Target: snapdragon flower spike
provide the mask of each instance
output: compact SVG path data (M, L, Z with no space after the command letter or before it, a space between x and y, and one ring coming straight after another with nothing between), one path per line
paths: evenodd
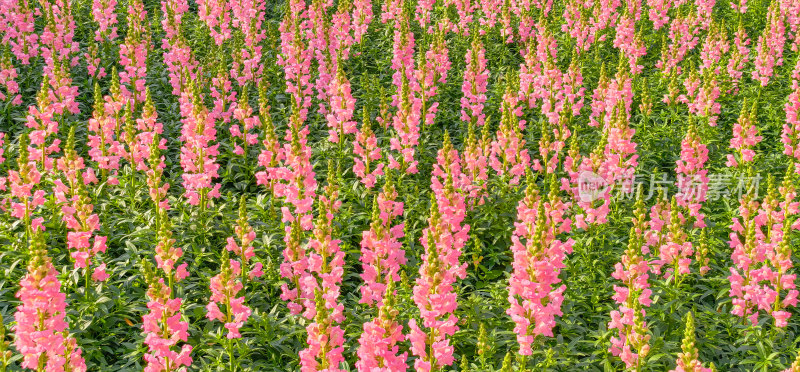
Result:
M118 36L117 32L118 28L117 27L118 21L116 12L117 0L93 0L92 7L92 18L98 27L95 31L95 36L94 40L99 43L110 42L114 42Z
M770 284L776 295L771 311L771 315L775 320L775 327L786 327L791 314L789 310L797 305L798 291L796 287L796 274L789 273L793 266L791 259L792 249L790 243L792 231L800 230L800 223L797 217L800 204L797 200L797 190L794 183L795 179L791 169L787 169L783 182L777 193L784 197L776 206L760 212L760 216L767 219L765 226L767 230L765 239L774 246L774 254L768 255L767 259L771 269L772 274L769 278ZM769 197L770 205L781 197L771 194ZM763 203L768 205L768 199Z
M651 261L651 271L656 274L662 274L662 267L667 265L667 269L663 271L663 276L671 280L674 285L681 282L682 277L690 273L691 258L694 252L693 246L684 229L686 224L686 220L678 205L676 197L673 196L667 213L669 217L668 222L667 231L662 231L664 239L658 247L658 258Z
M166 139L160 137L160 132L153 132L152 139L148 147L147 168L145 171L146 180L149 190L149 196L154 206L156 215L158 215L163 211L169 210L170 206L166 197L170 186L168 182L163 182L163 173L166 166L165 161L165 156L161 155L161 151L166 149Z
M372 306L381 304L386 294L388 283L401 280L399 274L401 267L407 263L401 240L404 236L404 222L399 221L403 216L404 205L402 201L397 201L398 194L390 171L387 175L383 189L374 200L370 229L362 232L360 261L362 262L363 272L360 276L364 282L360 288L361 298L359 302Z
M270 112L270 107L267 102L266 89L266 85L263 83L259 85L259 117L261 125L261 131L263 138L261 142L261 151L258 157L258 162L259 166L265 168L255 173L257 184L265 186L268 191L273 191L274 184L278 180L274 170L277 168L279 163L285 158L279 141L276 135L274 126Z
M248 319L251 314L251 309L245 305L245 296L236 296L243 288L243 284L239 278L241 271L241 267L239 262L229 258L227 250L223 250L221 259L222 265L220 269L220 273L211 278L210 283L211 294L208 305L206 307L207 312L206 317L210 320L216 320L223 323L225 328L227 329L226 338L231 339L242 338L239 330Z
M727 72L731 80L732 85L728 92L728 93L732 92L737 93L739 88L739 83L743 75L743 71L750 61L750 50L749 46L751 42L747 34L742 21L740 20L738 28L734 35L733 46L727 65Z
M147 352L143 357L146 364L144 372L185 372L192 363L191 353L193 348L188 342L188 322L182 319L181 306L183 302L181 298L173 298L172 279L168 280L170 285L166 284L164 278L153 270L149 261L145 260L144 265L145 279L148 285L147 295L149 300L147 304L148 312L142 318L145 337L144 343L147 347Z
M694 12L690 12L678 16L670 22L670 28L668 34L669 43L663 46L661 57L655 66L666 76L674 72L681 75L682 70L679 65L686 57L699 43L699 34L708 27L704 24L705 20L705 16L699 8Z
M397 89L397 93L392 96L392 104L396 109L390 120L395 133L390 140L390 149L398 154L388 154L389 168L399 170L409 174L417 174L417 162L414 158L420 135L420 125L423 106L420 98L415 92L419 91L419 84L414 73L414 35L410 29L407 17L404 12L403 18L396 20L400 25L399 29L394 29L394 52L392 60L392 67L395 71L393 75L393 83Z
M67 228L67 244L75 268L82 268L88 271L92 264L92 258L96 257L98 253L104 253L106 249L106 237L94 234L100 227L99 216L93 211L94 207L85 186L98 181L92 168L87 168L84 163L84 159L75 152L75 127L71 127L64 151L64 156L57 160L57 167L63 177L54 180L54 196L61 205L62 219L65 223ZM98 267L98 276L103 278L103 269Z
M311 148L307 145L309 129L307 125L300 128L302 123L297 102L293 102L294 111L290 119L290 123L281 152L284 160L282 166L268 170L276 181L273 187L273 195L286 203L281 209L284 226L284 241L286 246L283 251L284 261L280 266L281 276L289 280L293 287L291 289L286 282L282 286L281 300L289 301L288 306L292 314L299 314L305 305L306 310L313 312L314 306L313 302L314 294L313 289L314 278L309 272L309 263L303 239L304 232L314 228L311 211L316 194L317 185L311 161Z
M239 217L236 222L236 226L234 227L235 237L228 237L227 240L226 250L232 252L240 258L241 266L242 283L246 283L246 279L252 279L263 275L262 266L261 262L256 262L250 270L250 261L255 257L255 253L253 243L256 237L255 232L248 222L248 218L246 206L246 200L243 195L240 199L239 212Z
M34 161L30 160L28 133L22 133L18 139L19 149L16 169L9 169L7 180L11 198L8 202L11 209L10 213L12 217L16 218L22 221L26 230L26 237L30 237L35 229L33 215L37 207L45 205L45 191L40 189L36 190L41 180L42 175L37 168Z
M220 197L220 184L213 181L218 175L219 166L216 162L219 144L212 144L216 139L215 120L204 105L200 93L200 88L194 82L190 82L188 89L183 92L179 100L183 126L180 139L183 143L181 150L180 162L184 172L182 176L185 191L184 195L191 205L200 205L203 209L207 207L212 199Z
M53 73L56 66L63 63L67 64L71 67L77 66L78 60L77 54L79 47L79 43L73 40L76 28L75 21L72 12L72 3L61 0L56 0L51 2L44 2L40 3L44 17L44 26L41 34L39 38L40 46L40 53L45 62L44 73L54 80L53 85L58 86L54 78ZM77 87L75 87L75 97L77 94Z
M358 372L373 372L377 371L388 372L402 372L407 370L406 360L407 352L399 353L399 343L403 341L402 325L396 320L399 313L396 306L395 280L387 275L384 280L386 283L385 294L379 305L377 316L363 325L363 331L359 339L358 358L356 365Z
M283 68L286 82L286 92L291 94L296 106L300 108L297 113L301 122L305 122L311 102L311 88L310 79L312 55L312 48L304 43L303 37L307 32L308 24L307 20L308 16L305 1L301 0L290 0L289 9L279 27L281 43L281 52L276 62Z
M0 91L0 101L8 101L14 105L18 105L22 103L22 97L19 93L19 86L16 79L18 75L18 71L11 60L11 56L8 50L5 46L0 46L0 87L5 87L5 92Z
M694 227L701 228L705 227L705 215L699 211L706 200L709 182L707 175L708 171L704 166L708 160L708 151L707 147L702 141L693 122L690 122L690 126L681 144L681 155L680 159L676 161L677 182L678 192L675 196L679 206L688 210L688 215L694 218Z
M20 288L15 295L20 301L14 316L16 323L13 329L14 335L14 345L22 356L20 367L40 371L66 371L85 372L86 368L81 350L67 330L68 322L66 315L66 295L62 292L58 274L48 254L43 231L36 231L32 237L30 243L30 256L26 275L20 280Z
M169 73L170 84L173 87L172 94L178 96L185 90L189 82L195 79L198 71L198 62L192 55L192 50L187 41L181 33L182 22L182 18L189 8L187 0L165 0L161 2L161 12L165 15L161 22L162 27L165 33L162 39L163 59Z
M337 170L329 160L328 165L329 171L327 185L318 200L318 217L308 246L312 249L308 259L309 271L317 277L314 286L316 308L306 309L305 317L315 320L306 327L308 347L299 353L302 372L318 371L337 372L343 370L338 367L343 361L344 330L339 326L344 320L344 305L338 301L344 270L344 253L339 246L341 241L333 238L333 219L342 204L338 198L339 188L336 177Z
M331 41L332 28L328 14L328 10L332 5L332 1L328 0L314 0L309 3L307 14L309 19L304 24L305 31L304 36L308 43L308 50L313 56L317 63L317 77L313 84L316 91L316 97L319 102L318 111L323 115L328 114L328 90L337 68L337 51L332 48Z
M800 175L800 61L799 59L795 71L796 77L792 79L792 91L789 95L784 107L786 118L781 135L781 140L783 144L783 154L788 156L793 163L793 167L796 173Z
M264 54L262 42L266 39L266 30L264 26L266 11L266 2L255 0L230 2L232 18L232 26L240 31L244 45L234 52L234 57L230 72L231 77L242 87L262 79L264 66L261 61Z
M258 134L252 132L260 123L259 117L253 113L253 111L248 102L249 98L247 91L247 87L242 89L242 95L236 103L233 112L233 118L237 120L241 125L235 123L231 124L229 131L231 134L234 145L233 153L242 156L247 159L250 148L258 143Z
M179 282L190 275L187 269L188 264L184 262L178 265L178 261L183 257L183 250L175 245L176 240L172 236L171 223L165 209L159 209L160 214L156 217L158 225L157 234L157 243L155 247L155 260L158 268L163 272L162 276L167 278L170 290L172 289L174 283Z
M376 134L372 131L369 110L366 108L362 109L363 117L362 124L353 143L353 153L356 155L354 159L353 171L362 183L370 190L374 186L378 176L384 175L384 164L378 161L382 158L381 153L381 149L378 144Z
M766 21L767 25L758 39L756 49L755 67L752 72L752 79L759 82L762 87L766 87L773 75L775 66L783 66L783 54L786 41L786 36L785 15L778 2L771 2L768 8Z
M528 172L525 196L517 205L517 220L512 235L513 270L509 282L509 291L508 300L510 305L506 312L514 321L520 355L526 356L532 354L532 344L537 336L554 337L555 316L562 316L561 305L566 287L558 276L565 265L566 254L572 253L573 239L561 240L557 235L570 229L571 221L562 217L569 204L561 202L555 177L551 176L550 191L546 199L540 196L533 179L532 175Z
M354 43L361 43L363 36L367 33L369 25L374 17L371 0L354 0L351 18L352 22L352 26Z
M451 63L448 56L449 51L446 44L444 24L440 22L437 29L434 33L433 40L430 45L424 56L420 55L417 61L417 68L415 72L416 81L419 83L412 86L418 96L422 104L421 113L422 127L433 125L436 114L438 110L438 102L431 102L438 93L439 85L446 84L447 74L451 67Z
M37 165L42 173L46 173L52 170L53 166L53 159L49 155L60 151L59 145L61 141L57 138L59 123L53 118L56 114L55 110L56 104L51 100L49 79L45 76L43 80L41 88L37 96L37 106L29 106L26 121L26 126L32 130L30 133L30 145L29 150L31 159L38 163ZM47 140L52 137L56 137L52 139L52 143Z
M353 119L355 108L355 100L352 95L351 90L351 85L343 69L341 60L338 61L334 77L330 83L328 90L329 110L325 116L327 123L329 136L329 140L333 143L338 143L346 140L345 135L356 133L356 123Z
M30 65L32 59L36 58L39 54L39 35L36 30L35 17L41 15L40 9L36 8L35 2L26 0L14 2L7 2L2 4L3 13L7 16L4 23L0 27L3 32L2 44L7 45L19 62L23 65Z
M338 2L338 7L332 16L328 48L332 57L338 56L341 60L345 60L349 59L350 53L350 49L355 42L353 34L356 31L351 28L353 24L351 21L351 14L353 6L352 0L343 0ZM337 70L341 61L335 61Z
M83 55L86 62L88 75L93 78L100 79L106 76L105 67L101 66L100 50L96 42L89 40L86 48L87 52Z
M617 331L617 335L612 337L609 352L620 358L628 369L638 369L644 362L650 350L648 329L645 307L649 307L652 302L650 298L652 291L648 282L649 274L649 264L642 256L643 235L645 212L644 203L639 198L634 226L631 229L628 246L620 261L615 266L615 270L611 275L616 279L622 281L622 286L614 286L615 294L612 298L619 306L619 310L612 310L610 314L611 318L608 327Z
M530 157L525 146L526 142L523 138L522 132L525 128L526 121L518 119L522 116L522 107L519 103L521 98L517 91L516 81L513 80L513 76L509 74L507 78L507 86L503 98L501 109L502 116L495 138L491 144L491 153L488 162L498 175L508 180L510 184L514 185L518 184L525 171L530 165Z
M669 372L710 372L713 370L704 367L699 359L699 353L696 344L694 319L691 312L688 312L686 316L686 324L683 341L682 340L681 348L682 352L678 353L678 357L676 360L676 368Z
M418 357L414 365L417 371L440 371L454 362L453 349L449 339L458 329L457 323L458 319L454 314L457 307L457 293L454 288L457 280L466 277L466 263L459 263L464 245L469 238L470 225L463 223L466 213L465 195L461 189L470 182L462 172L457 150L453 149L449 142L449 138L445 136L445 143L439 151L431 178L433 192L431 203L431 216L428 220L429 224L423 231L421 242L425 250L419 270L420 277L416 279L413 289L413 299L420 311L421 325L415 318L409 321L409 332L406 337L411 343L411 352Z
M198 16L206 25L209 29L210 34L217 46L221 46L226 40L231 38L232 33L231 26L231 2L223 0L204 0L198 3Z
M234 112L237 107L237 92L232 88L232 84L227 67L224 56L220 55L218 60L222 61L217 65L217 70L215 75L212 79L210 90L210 94L214 100L212 109L209 114L214 121L220 120L224 123L229 123L234 114Z
M120 158L119 154L122 146L118 141L117 134L118 111L122 110L120 105L118 107L111 96L102 97L99 84L95 81L94 92L94 111L88 123L88 141L89 149L88 153L92 161L97 162L97 167L101 172L103 181L106 181L109 171L113 171L112 175L115 175L120 166L119 162ZM116 177L108 179L109 183L117 184ZM114 72L114 80L117 76Z
M486 117L483 111L487 97L486 95L489 76L489 72L487 68L487 60L485 56L485 50L477 34L474 34L470 49L469 48L465 56L466 64L462 86L463 97L460 99L461 105L461 120L480 127L484 125Z
M753 326L758 323L759 309L770 310L776 297L776 293L759 284L762 278L763 269L767 269L764 265L764 261L768 253L774 254L772 246L767 242L763 242L763 234L761 230L767 220L762 217L757 217L761 204L754 198L752 190L748 190L739 199L738 217L734 217L732 222L729 245L733 250L731 256L734 266L730 267L730 273L728 277L731 287L729 294L732 298L733 308L731 313L740 317L748 319Z
M153 144L156 136L160 136L163 132L163 124L158 121L158 115L148 88L145 88L145 96L144 105L141 112L141 116L135 120L135 130L132 128L126 128L126 134L136 132L132 142L129 146L129 151L131 159L131 164L134 165L136 170L145 172L151 168L147 165L147 161L151 154L150 146ZM156 143L160 150L166 150L166 139L161 138Z
M471 210L476 205L482 205L485 201L487 195L488 175L488 158L491 151L490 149L491 143L488 125L483 126L482 132L482 136L479 140L475 131L475 124L469 121L467 137L463 154L464 158L464 173L470 181L470 185L464 190L467 195L467 201Z
M120 46L119 54L120 60L123 70L119 72L119 77L121 85L121 91L126 100L131 100L137 104L145 103L145 98L148 52L151 48L150 33L147 26L148 24L147 13L144 9L144 3L140 0L135 0L130 3L128 7L128 30L124 41Z
M731 167L740 167L752 163L756 154L753 148L764 138L758 135L758 129L755 124L758 102L753 103L752 107L749 111L746 99L742 105L740 115L736 123L733 127L733 138L731 138L729 147L735 150L735 154L727 154L726 166Z

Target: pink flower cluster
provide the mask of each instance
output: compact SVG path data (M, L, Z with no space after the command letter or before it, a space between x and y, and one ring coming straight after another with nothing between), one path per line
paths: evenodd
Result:
M253 114L253 111L248 102L249 97L247 93L247 89L243 89L242 95L236 104L233 114L233 118L237 120L241 125L235 123L230 126L229 130L235 144L233 152L238 155L247 157L250 147L258 143L258 134L252 132L260 122L259 116Z
M420 92L419 83L414 72L414 49L415 43L414 34L410 31L407 18L399 19L400 27L394 30L394 52L392 60L392 67L395 71L393 75L393 83L398 90L392 97L392 105L398 109L392 117L391 123L395 133L390 140L390 149L399 153L399 162L393 153L388 156L389 168L401 170L409 174L417 174L417 162L414 157L419 138L420 124L422 119L423 101L415 92Z
M407 338L411 343L411 352L419 358L415 362L416 371L425 371L438 370L454 362L453 352L454 348L449 339L459 328L456 324L458 320L454 313L458 305L456 292L454 286L457 280L466 278L466 263L460 263L460 257L464 246L469 237L470 226L463 223L466 213L465 197L461 189L470 182L461 171L461 165L457 150L453 149L446 136L443 148L439 150L431 179L433 191L429 224L423 231L421 242L425 250L419 270L420 277L416 279L412 298L420 311L422 329L416 318L410 320Z
M184 195L191 205L200 205L205 209L212 199L220 197L219 191L221 186L219 183L214 184L213 179L218 177L219 166L216 162L219 144L211 144L216 138L215 120L203 103L198 87L192 81L187 88L181 95L179 100L183 126L180 139L183 143L181 150L180 162L184 172L182 176L185 191Z
M369 230L363 231L361 243L361 259L363 270L361 277L364 283L360 288L361 296L360 303L365 303L371 306L382 303L388 283L400 280L399 272L406 261L405 252L400 241L404 236L404 223L397 221L402 217L404 205L402 201L397 201L398 195L392 178L388 176L383 188L374 201L372 219Z
M767 197L760 203L753 198L752 192L745 193L740 200L739 217L733 218L729 244L733 251L731 256L734 263L728 278L731 284L730 294L733 304L732 314L742 317L747 317L753 325L757 324L760 309L774 318L776 327L785 327L790 316L789 307L797 306L796 274L788 274L788 270L792 268L790 245L784 238L792 230L800 229L800 223L791 221L791 217L797 214L799 204L796 200L796 192L790 177L786 177L780 191L783 196L782 201L770 178Z
M688 209L689 215L695 218L694 226L698 228L702 228L706 226L704 219L705 215L699 211L706 200L706 194L708 189L709 181L707 176L708 170L704 168L708 158L708 151L707 146L703 144L693 124L689 129L681 144L681 155L680 159L676 161L677 182L678 192L675 196L677 200L678 206Z
M644 307L649 307L652 302L650 298L652 291L648 282L650 268L647 261L642 256L642 251L645 210L640 198L634 220L634 226L631 230L628 246L620 262L616 264L612 277L623 282L622 286L614 286L615 295L611 298L620 305L618 310L612 310L610 314L611 318L608 327L617 331L617 336L612 336L610 351L613 355L618 356L625 364L626 368L632 368L639 365L650 351L649 341L651 336L647 334L646 312Z
M726 166L731 167L738 167L753 161L756 154L754 148L764 137L757 135L758 129L755 124L756 116L757 103L754 103L751 110L749 110L746 100L742 105L742 109L739 117L733 128L733 138L731 138L729 147L737 151L735 154L727 154Z
M223 0L205 0L198 3L198 16L206 25L209 29L210 34L217 46L221 46L225 40L230 39L232 34L231 25L231 2Z
M308 347L299 353L302 372L326 371L331 372L344 371L338 367L344 360L342 353L344 349L344 330L338 325L344 321L344 306L338 301L344 270L344 252L339 249L340 240L332 238L333 232L333 220L342 203L338 198L338 190L336 170L332 162L329 162L328 184L324 189L324 194L319 196L318 203L319 215L308 245L311 249L308 258L308 270L317 278L308 290L315 293L315 307L306 308L305 317L314 321L306 327Z
M210 279L211 296L208 304L206 307L207 312L206 317L211 320L216 320L222 322L228 331L226 337L230 339L242 338L239 330L247 320L251 314L251 309L245 305L245 296L236 296L243 289L243 284L238 278L241 273L241 267L239 262L232 259L228 259L227 251L223 251L221 272ZM220 305L225 309L224 314L220 309Z
M10 98L10 102L14 105L19 105L22 101L22 97L19 93L19 85L15 80L18 76L16 68L11 61L10 55L5 53L0 56L0 86L5 87L5 92L0 91L0 101L4 101Z
M121 86L121 92L126 101L132 101L137 104L144 103L145 98L147 67L147 60L148 52L151 48L150 36L147 27L147 13L144 9L144 3L140 0L130 2L128 9L128 30L124 43L120 45L119 55L120 59L120 63L123 67L123 71L119 72L120 83L129 85L130 88L124 85Z
M399 353L399 343L405 339L402 330L402 325L396 320L399 312L396 308L394 281L387 277L385 294L379 308L377 317L363 324L363 331L359 339L358 358L356 365L358 372L373 372L377 371L394 372L406 371L408 367L406 364L407 352Z
M117 30L118 21L116 12L117 0L93 0L92 7L92 17L99 27L95 31L95 41L100 42L108 41L113 42L118 37Z
M373 188L379 175L383 175L384 164L380 162L375 165L375 162L381 159L381 149L378 144L376 134L372 131L369 111L365 109L363 112L363 118L361 128L357 133L353 145L354 160L353 171L362 183L369 189Z
M762 34L758 39L756 50L755 68L752 72L752 76L753 80L759 81L762 87L766 86L769 82L773 74L775 66L783 66L783 55L786 39L785 17L779 4L777 1L770 3L767 15L767 25Z
M531 346L537 336L553 337L556 316L562 315L561 307L566 287L559 277L560 272L565 266L566 255L572 252L574 241L570 238L566 240L559 239L556 235L570 231L572 221L563 217L570 203L564 203L558 195L557 183L553 182L547 199L541 198L531 175L529 175L525 196L517 205L517 220L512 235L511 251L513 255L512 272L509 282L509 293L508 298L510 305L506 312L515 323L514 331L520 346L519 353L526 356L532 354Z
M263 266L261 262L256 262L251 269L249 263L255 256L253 244L256 237L255 232L249 222L246 207L245 199L242 197L240 200L239 215L236 226L234 227L235 237L228 237L227 240L226 250L232 252L240 258L242 279L243 283L246 278L251 280L263 275Z
M43 232L39 231L31 239L28 273L20 280L20 288L15 296L22 302L18 305L14 315L16 322L14 329L14 345L22 356L21 367L41 371L62 371L67 370L79 372L86 371L86 366L76 341L67 331L68 323L66 317L66 296L61 290L61 284L58 278L58 273L47 254Z
M503 99L501 110L502 114L501 121L495 139L491 143L491 153L489 157L489 163L499 176L508 178L511 185L519 184L520 179L530 165L530 157L525 146L525 141L522 137L522 132L525 128L525 121L518 118L522 116L522 107L519 103L520 98L510 78Z
M337 69L328 89L328 95L330 110L325 116L329 130L329 140L334 143L338 143L345 140L343 137L348 134L356 133L356 123L353 119L355 108L355 100L352 95L350 82L347 77L340 63L337 63Z
M483 111L487 97L486 95L489 76L489 72L487 68L487 60L485 56L485 49L477 36L474 36L472 43L465 56L466 64L462 86L463 97L461 99L461 120L472 123L474 125L483 126L485 122L485 115Z
M781 136L784 150L783 153L791 158L794 165L795 172L800 175L800 61L799 59L794 71L795 76L792 80L792 91L788 97L787 103L783 106L786 116L786 121L783 125Z
M86 189L87 185L98 181L92 168L87 168L82 157L77 154L74 148L75 142L74 126L70 132L63 157L57 159L57 167L63 176L63 182L60 178L54 180L54 195L57 201L61 204L62 218L67 228L67 246L71 251L70 255L74 261L74 267L88 269L92 264L92 260L97 254L106 250L106 237L94 234L100 227L99 216L93 212L93 205ZM101 264L95 270L93 276L100 280L104 280L109 276L104 272L105 265Z

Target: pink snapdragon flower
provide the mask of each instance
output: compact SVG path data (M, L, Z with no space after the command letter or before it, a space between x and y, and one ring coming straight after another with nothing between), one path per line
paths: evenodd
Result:
M755 67L752 73L753 80L759 81L762 87L766 86L769 82L773 74L775 66L783 66L783 54L786 41L786 37L785 16L782 11L778 2L771 2L768 8L767 15L767 25L758 39L756 49Z
M388 154L389 168L396 169L411 174L417 173L417 162L414 158L420 135L420 124L422 117L423 104L422 99L415 93L420 91L419 84L414 69L414 35L410 30L407 18L399 19L400 28L394 30L394 52L392 60L392 67L395 71L393 75L393 83L397 89L397 93L392 96L392 106L398 108L390 120L395 133L390 140L390 149L398 154Z
M396 307L394 280L388 276L385 278L386 286L385 294L379 306L377 317L363 324L363 332L359 338L358 359L355 366L359 372L372 372L376 371L397 372L406 371L408 367L406 364L407 352L399 353L399 343L405 339L402 330L402 325L396 320L399 313Z
M404 223L399 221L403 214L403 201L397 201L398 194L391 176L387 175L386 183L374 201L370 229L362 232L361 249L361 259L363 270L361 277L364 283L360 288L361 296L360 303L365 303L371 306L377 303L379 307L384 298L389 283L400 280L399 272L406 261L405 252L400 241L404 236Z
M470 48L465 55L466 65L462 87L463 96L460 100L461 104L461 120L471 123L480 127L484 125L486 116L483 111L487 96L486 97L489 76L489 72L487 68L487 60L485 56L485 49L477 36L474 36Z
M353 143L353 153L356 155L354 159L353 171L362 183L369 189L375 186L377 177L383 174L384 164L378 161L382 158L381 153L381 149L378 143L377 138L371 127L371 122L368 110L364 109L362 124Z
M64 152L64 156L57 160L57 167L63 176L63 181L60 177L54 181L54 196L61 206L62 218L67 228L67 247L71 250L70 254L75 268L82 268L88 271L92 263L92 258L106 250L106 237L94 234L100 227L99 216L93 211L94 207L85 186L97 181L94 175L94 170L85 166L83 158L75 152L75 130L73 126L70 131Z
M128 31L124 43L120 45L119 57L123 70L119 72L122 96L127 100L131 100L137 104L145 103L145 96L148 52L151 48L150 35L147 26L147 13L144 9L144 5L142 1L139 0L131 2L128 8Z
M260 123L259 117L253 113L253 111L248 102L249 98L246 87L242 91L242 95L236 103L231 105L233 109L233 118L241 124L231 124L229 131L234 142L234 154L242 156L246 159L248 156L250 148L258 143L258 134L252 132Z
M794 71L794 77L792 80L792 91L789 95L786 103L784 109L786 116L786 121L783 125L781 136L781 140L783 144L783 154L788 156L794 164L795 173L800 174L800 61L799 59Z
M356 123L353 119L355 108L355 100L352 95L350 82L345 74L340 61L337 65L337 69L328 89L328 95L330 110L325 116L329 130L329 140L334 143L338 143L345 140L345 135L356 133Z
M92 17L99 27L95 31L95 38L94 40L101 43L106 41L114 42L118 36L117 31L117 27L118 21L116 12L117 0L93 0L92 7Z
M351 27L353 31L353 38L355 43L361 43L363 36L367 33L369 25L374 17L372 9L372 4L371 0L354 0L352 14L351 18L353 23Z
M756 116L757 103L753 104L752 108L748 110L747 102L743 102L741 112L739 118L733 128L733 138L731 138L729 147L735 150L735 154L728 154L727 159L726 166L731 167L738 167L747 163L752 162L756 154L753 148L764 138L757 135L758 129L755 124Z
M520 179L530 165L530 157L525 146L526 141L522 137L522 132L525 128L526 121L518 118L522 116L522 107L519 103L520 99L513 81L509 78L501 107L502 117L495 139L491 144L491 153L489 159L489 164L499 176L508 178L510 185L518 184Z
M553 177L550 193L546 199L540 196L531 176L529 174L525 196L517 205L517 220L512 235L513 270L509 282L509 293L508 298L510 306L505 312L514 320L520 355L531 355L534 339L539 336L554 337L555 317L562 315L561 307L566 287L559 277L560 272L565 266L566 255L571 253L574 242L571 238L563 240L556 236L570 229L571 220L562 218L570 203L564 203L558 195L558 188Z
M645 210L641 198L638 203L634 226L631 230L628 246L620 262L615 265L612 277L623 282L622 286L614 286L615 295L611 298L620 305L618 310L612 310L610 314L611 318L608 327L617 331L617 335L611 338L610 352L621 359L628 369L640 364L650 351L648 325L645 319L646 314L645 307L649 307L652 302L650 298L652 291L648 282L650 269L648 263L642 256L642 251Z
M699 353L696 344L694 320L691 312L688 312L686 318L686 326L681 347L682 352L678 353L678 357L676 360L676 368L669 372L712 372L712 369L703 367L702 363L699 359Z
M226 250L232 252L239 257L241 269L242 276L241 280L244 284L248 278L250 280L263 275L262 266L261 262L256 262L250 270L250 262L255 256L253 244L257 235L249 222L245 198L243 196L240 200L239 211L239 217L234 228L235 237L228 237L227 240Z
M5 87L5 92L0 91L0 101L4 101L9 100L14 105L19 105L22 101L22 97L19 93L19 86L15 79L18 77L18 71L11 61L10 55L4 52L0 57L0 87Z
M429 371L451 365L454 361L453 353L454 349L448 337L453 335L458 329L457 323L458 319L454 314L457 307L457 293L454 287L456 280L466 278L466 263L460 263L460 257L464 246L469 237L469 224L462 224L466 214L465 197L461 190L469 181L461 171L461 163L457 151L449 144L449 140L446 136L443 148L439 150L436 163L431 178L433 191L429 224L423 231L421 242L425 250L419 270L420 277L416 279L412 298L420 311L421 323L416 319L411 319L409 323L409 332L406 337L411 343L411 352L418 357L414 365L417 371Z
M241 272L240 262L228 258L227 250L223 252L220 273L211 278L210 283L211 294L208 305L206 307L207 312L206 317L211 320L216 320L223 323L227 331L226 337L230 339L242 338L239 330L248 319L251 314L251 309L245 305L245 296L237 296L244 286L239 279ZM220 305L224 310L224 312L220 310Z
M344 272L344 252L339 248L340 240L332 238L333 232L333 220L341 205L337 181L336 168L330 160L328 166L329 172L327 185L318 199L319 216L314 226L313 235L308 244L311 249L308 256L308 270L318 279L313 281L309 290L315 293L315 307L307 307L304 317L314 320L306 328L308 334L307 339L308 347L299 353L302 372L324 371L333 372L344 371L338 367L344 360L342 353L344 349L344 330L339 326L344 320L344 305L338 301L341 290L341 284Z
M197 86L190 82L188 89L182 93L179 100L183 126L180 139L182 142L180 162L184 172L182 176L185 191L184 195L191 205L201 205L201 208L206 208L212 199L220 197L219 192L221 185L212 181L219 176L218 171L220 166L216 162L219 144L212 144L216 139L215 120L204 105Z
M709 183L707 175L708 171L704 166L708 160L708 151L707 146L703 144L694 126L695 125L691 125L681 144L681 155L680 159L676 161L677 182L678 192L675 196L679 207L687 208L689 216L695 217L694 226L698 228L705 227L704 214L700 212L702 205L705 201Z
M33 234L30 244L30 256L26 275L20 280L20 289L15 295L21 302L14 315L16 322L14 329L14 345L22 356L21 367L43 371L68 371L85 372L86 368L81 350L67 330L68 324L66 316L66 296L61 290L61 284L58 278L58 273L47 254L44 233L40 231Z
M146 264L145 274L148 284L147 296L149 300L147 304L148 313L142 317L145 338L144 343L149 351L143 356L146 363L145 372L154 372L185 371L192 363L191 354L193 347L187 343L188 337L188 322L182 319L181 306L183 302L181 298L173 298L173 290L170 285L165 284L164 278L160 275L155 274L150 266ZM160 240L167 236L168 228L165 223L161 223ZM164 271L169 278L172 274ZM166 222L165 214L162 214L164 222ZM169 279L170 284L174 283Z
M217 46L221 46L225 40L230 39L232 34L231 25L231 2L223 0L204 0L198 3L198 16L206 25L209 29L210 34Z

